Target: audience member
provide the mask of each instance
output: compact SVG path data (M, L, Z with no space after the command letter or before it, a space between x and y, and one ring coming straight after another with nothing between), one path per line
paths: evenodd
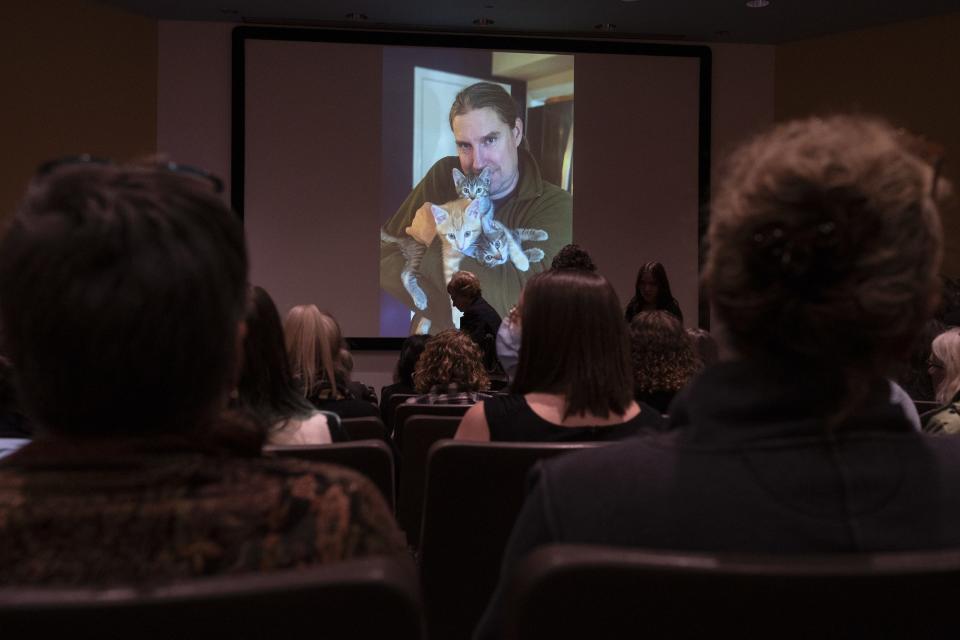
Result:
M664 266L658 262L647 262L641 266L638 272L635 285L635 295L628 303L625 313L627 323L631 322L634 316L641 311L663 310L671 313L683 324L683 316L678 303L672 294Z
M952 328L937 336L932 342L928 368L936 391L935 396L937 401L944 405L924 417L924 428L928 433L955 435L960 434L960 328Z
M884 123L857 116L787 122L744 146L733 157L712 207L704 281L717 318L723 323L739 358L707 368L672 402L670 432L549 461L534 470L532 488L506 549L502 575L506 580L519 557L545 543L588 543L715 552L814 553L883 551L956 547L960 542L960 440L928 437L914 430L890 399L886 370L907 348L936 305L942 237L931 166L908 149L903 135ZM481 624L477 637L496 636L500 621L502 589Z
M475 274L465 271L455 272L446 288L454 306L463 313L460 322L460 329L474 341L482 350L484 367L489 371L494 371L498 364L495 347L495 337L501 325L501 318L494 308L482 298L479 280Z
M664 421L657 410L634 401L628 337L616 294L609 282L598 274L581 270L550 270L533 276L524 288L521 317L524 334L516 376L511 387L512 395L491 398L469 410L458 428L455 438L464 440L529 441L560 441L617 439L660 427Z
M375 393L365 385L351 380L352 360L336 319L332 316L319 310L315 305L298 305L289 310L284 322L285 343L294 379L301 394L319 409L333 412L344 418L380 416Z
M267 441L271 444L323 444L349 439L335 425L329 424L324 414L316 409L298 391L291 374L285 347L283 329L278 312L272 299L264 289L254 286L252 290L247 312L243 367L237 387L237 406L249 412L269 428Z
M514 378L518 361L521 337L520 319L517 306L513 306L498 331L496 339L496 348L497 356L503 369L509 381ZM551 270L570 269L578 269L593 272L597 270L589 254L577 244L568 244L563 247L553 259L551 265Z
M429 338L428 335L419 334L410 336L404 340L394 372L393 379L393 384L382 388L380 400L381 417L385 425L389 426L393 416L389 414L390 408L390 400L395 394L412 395L417 393L414 386L413 375L417 362L421 355Z
M588 252L581 248L579 245L571 243L564 246L551 261L551 270L568 269L578 269L592 272L596 272L597 268Z
M413 375L416 391L422 395L407 400L408 403L431 404L473 404L480 400L491 396L480 392L489 389L489 380L482 362L481 350L468 336L455 330L446 330L429 339L418 361Z
M630 325L631 353L634 382L634 397L665 414L674 395L703 367L694 354L692 343L680 322L667 311L647 311L636 314Z
M223 411L238 375L246 297L247 260L242 228L235 216L201 178L183 174L174 167L117 166L80 160L43 166L0 243L0 317L9 354L18 376L22 404L37 426L36 439L0 463L0 584L80 586L147 585L196 576L290 568L372 554L404 552L404 540L378 490L364 477L344 469L302 461L260 458L264 432Z

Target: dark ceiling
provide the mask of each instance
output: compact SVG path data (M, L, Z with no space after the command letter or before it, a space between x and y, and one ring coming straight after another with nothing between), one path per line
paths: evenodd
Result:
M749 8L744 0L468 0L445 0L239 0L101 0L106 3L154 18L180 20L226 21L253 24L281 24L374 29L448 31L655 39L690 41L777 44L800 39L960 11L960 0L770 0L769 7ZM493 21L489 26L476 26L478 20Z

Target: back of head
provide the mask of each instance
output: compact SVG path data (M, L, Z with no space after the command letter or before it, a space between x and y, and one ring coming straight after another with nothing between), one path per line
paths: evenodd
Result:
M714 201L708 235L709 251L703 277L713 304L736 350L747 357L771 359L779 363L801 363L844 371L849 381L872 372L883 373L892 360L905 353L912 339L932 311L939 285L936 273L940 262L942 239L937 207L931 196L935 175L931 165L912 151L908 138L881 121L860 117L840 116L784 123L746 145L734 155Z
M396 371L395 382L404 384L413 387L413 375L416 364L420 356L424 350L426 344L429 339L428 335L419 334L410 336L404 340L400 352Z
M679 320L667 311L639 312L630 323L631 349L635 390L639 393L647 393L659 391L678 391L699 370L700 364L694 352L693 343Z
M479 278L474 273L466 271L459 271L453 274L447 286L447 290L449 295L453 296L457 295L462 296L468 300L474 300L482 294Z
M512 389L516 393L546 392L564 394L567 401L567 415L589 412L599 416L624 413L632 400L632 380L627 329L616 293L608 281L597 273L580 270L551 270L533 276L525 285L521 313L523 334L517 370Z
M246 334L244 340L244 362L238 386L239 399L243 405L271 424L288 417L301 415L309 412L310 406L297 391L291 373L284 341L284 333L279 314L270 295L260 287L256 286L252 289L246 317Z
M562 269L578 269L595 272L597 268L589 254L577 244L568 244L563 247L552 260L551 269L555 270Z
M33 181L0 246L0 311L8 352L18 372L22 403L42 427L65 434L184 430L192 428L221 407L237 370L237 327L244 311L247 264L242 228L228 207L202 182L153 166L64 165Z
M292 308L288 313L284 321L284 331L287 351L292 372L302 393L306 396L311 396L325 379L328 382L335 396L339 397L336 391L337 382L345 379L345 372L340 353L344 343L338 322L332 316L319 310L315 305L300 305Z
M939 362L942 366L943 380L935 391L937 401L943 403L950 402L955 395L960 391L960 328L952 328L935 337L931 344L931 353Z
M484 368L480 349L468 335L452 329L443 331L428 340L414 370L413 379L416 391L420 393L427 393L435 386L445 387L455 383L460 391L486 390L489 386L489 380Z

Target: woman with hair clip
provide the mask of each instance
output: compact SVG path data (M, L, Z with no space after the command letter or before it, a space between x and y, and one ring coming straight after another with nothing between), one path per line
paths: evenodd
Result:
M531 489L505 551L501 586L474 638L502 637L503 588L520 559L545 543L590 544L706 552L808 555L956 548L960 543L960 439L928 437L914 429L899 406L892 404L886 373L907 351L937 304L942 243L936 172L907 136L883 122L862 117L842 116L783 123L735 152L712 204L703 284L735 357L704 370L671 404L671 431L540 463L531 474Z
M245 319L246 333L244 340L244 363L237 389L236 407L252 414L262 423L269 427L268 440L269 444L324 444L348 439L338 425L327 421L326 416L311 405L298 391L292 377L285 347L283 330L278 312L272 299L264 289L254 285Z
M637 274L635 286L635 295L628 303L625 313L626 321L630 323L636 314L642 311L662 310L671 313L683 324L683 316L678 303L672 294L664 266L658 262L647 262L640 267Z
M321 311L314 305L298 305L289 310L284 322L285 343L294 378L302 395L319 409L333 412L343 418L379 416L375 393L363 384L351 380L352 358L346 347L339 325L334 317Z
M609 282L598 274L581 270L545 271L532 277L525 287L520 311L523 336L517 369L510 395L491 398L468 410L454 437L463 440L488 441L573 441L619 439L661 427L663 420L658 411L634 400L629 339L616 294Z
M934 386L936 400L944 406L931 411L923 416L923 428L927 433L949 435L960 435L960 328L952 328L937 336L931 343L931 353L928 363L928 371Z

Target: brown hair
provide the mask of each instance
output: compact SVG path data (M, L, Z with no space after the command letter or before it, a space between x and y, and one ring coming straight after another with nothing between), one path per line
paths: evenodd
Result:
M417 361L413 376L415 388L418 393L427 393L436 385L443 387L452 383L456 383L460 391L486 390L489 386L489 379L484 369L480 349L470 337L456 330L450 329L441 332L428 340L423 352Z
M46 428L63 433L188 430L209 419L226 397L238 369L237 329L245 311L247 262L242 226L226 204L203 183L160 167L140 165L72 164L58 167L34 180L0 244L0 306L5 344L18 375L20 398L28 412Z
M929 316L940 284L936 276L942 253L942 237L937 206L933 199L934 167L910 150L909 139L880 120L851 116L838 116L824 119L815 118L783 124L743 146L732 156L714 201L708 235L709 253L702 276L714 307L725 326L736 349L746 356L837 367L852 386L870 372L883 372L893 360L907 352L913 338Z
M449 123L452 130L455 117L471 111L488 107L494 110L497 114L499 119L511 129L516 125L516 121L520 118L517 103L500 85L487 82L479 82L462 89L456 96L450 110L449 117Z
M664 311L639 312L630 323L631 353L633 368L635 393L639 394L660 391L678 391L702 367L694 352L692 341L680 322L671 313Z
M453 274L447 286L447 291L449 295L460 294L472 301L481 295L481 289L479 279L475 274L465 271L459 271Z
M521 315L523 334L517 370L511 391L521 394L534 392L561 393L566 399L565 417L588 412L600 417L624 414L632 401L632 378L629 340L618 297L610 283L599 274L581 270L560 270L542 272L532 277L524 288Z

